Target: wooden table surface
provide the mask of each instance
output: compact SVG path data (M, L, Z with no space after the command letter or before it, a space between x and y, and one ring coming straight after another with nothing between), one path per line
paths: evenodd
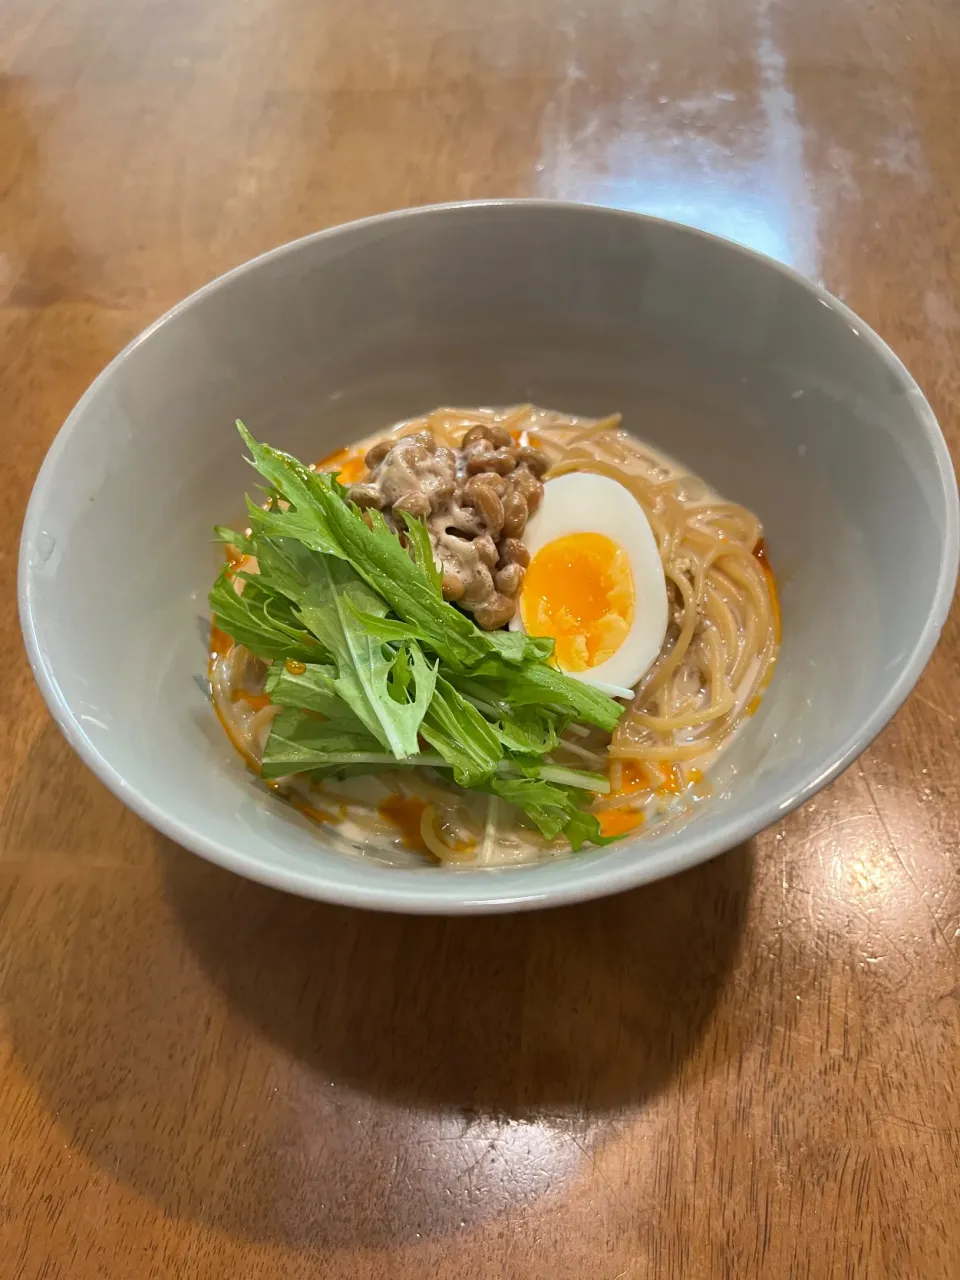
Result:
M957 457L960 446L960 9L950 0L240 0L4 0L0 6L0 373L3 451L2 638L12 669L0 695L0 1277L98 1277L565 1278L960 1277L960 698L960 627L956 610L917 692L873 748L830 790L752 843L676 879L590 906L520 917L464 920L386 918L289 899L210 867L153 833L87 774L51 724L21 655L14 600L16 538L31 483L56 429L91 378L144 324L211 277L272 245L326 225L408 204L494 195L547 195L653 211L735 237L822 280L890 340L928 392Z

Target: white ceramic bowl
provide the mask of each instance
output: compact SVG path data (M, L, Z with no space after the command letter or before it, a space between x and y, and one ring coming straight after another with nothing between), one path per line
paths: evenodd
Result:
M522 200L417 209L334 228L277 249L212 282L156 322L105 369L73 410L41 468L26 516L21 547L20 604L27 650L41 691L69 741L102 781L146 820L184 846L243 875L305 896L399 911L476 912L554 904L609 893L679 871L748 838L814 794L854 760L905 699L934 647L954 591L958 551L958 493L948 453L930 407L904 367L873 331L837 300L785 268L727 242L659 220L597 208ZM495 871L392 868L333 848L318 828L260 789L228 745L204 693L206 595L216 568L210 526L236 517L250 479L232 422L241 416L258 437L314 458L377 427L443 403L502 404L527 400L589 416L623 410L627 427L684 461L723 493L760 513L782 594L783 646L773 685L715 781L715 795L686 827L542 865Z

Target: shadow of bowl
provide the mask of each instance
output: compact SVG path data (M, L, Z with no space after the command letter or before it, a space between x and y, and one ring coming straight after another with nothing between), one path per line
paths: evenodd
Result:
M393 1248L420 1235L448 1233L548 1197L577 1175L586 1152L614 1139L622 1120L667 1086L696 1051L737 954L751 891L754 858L750 845L645 889L568 908L513 916L430 918L371 914L294 898L235 877L155 836L101 790L51 724L32 749L3 817L10 846L31 857L7 903L7 945L0 974L5 1025L19 1068L74 1150L175 1218L203 1223L237 1238L296 1246Z
M310 1065L319 1077L345 1083L371 1097L413 1107L518 1118L576 1110L593 1114L637 1104L662 1089L697 1043L736 952L752 879L752 846L746 845L682 875L609 899L522 916L423 918L363 912L289 897L178 854L165 858L166 891L186 936L207 972L234 1006L283 1049Z

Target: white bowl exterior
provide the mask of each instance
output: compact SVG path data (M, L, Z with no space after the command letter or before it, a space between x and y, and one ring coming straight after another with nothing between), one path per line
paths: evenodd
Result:
M76 405L44 463L28 509L21 546L20 603L26 646L41 690L70 742L104 782L153 825L196 852L252 878L304 895L382 909L447 912L515 909L597 896L673 873L746 839L811 795L849 764L893 714L923 670L949 609L958 567L957 489L948 453L929 406L903 366L875 334L842 304L787 269L714 237L638 215L535 200L415 209L318 233L246 264L181 303L119 354ZM311 824L259 789L223 736L204 692L206 594L217 566L210 526L241 518L243 490L254 483L231 423L242 416L255 435L310 458L386 424L442 403L512 403L526 400L592 416L622 410L627 427L690 465L721 492L760 513L782 594L784 640L774 685L714 779L714 796L683 829L536 866L496 871L391 868L341 851Z

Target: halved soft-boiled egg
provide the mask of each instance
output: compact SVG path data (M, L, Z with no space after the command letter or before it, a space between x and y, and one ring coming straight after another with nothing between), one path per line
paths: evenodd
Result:
M607 476L589 473L571 473L546 482L541 506L527 525L522 539L532 558L524 576L512 628L555 639L555 663L566 673L617 697L630 697L636 683L659 655L666 632L668 613L666 583L655 537L641 506L627 488Z

